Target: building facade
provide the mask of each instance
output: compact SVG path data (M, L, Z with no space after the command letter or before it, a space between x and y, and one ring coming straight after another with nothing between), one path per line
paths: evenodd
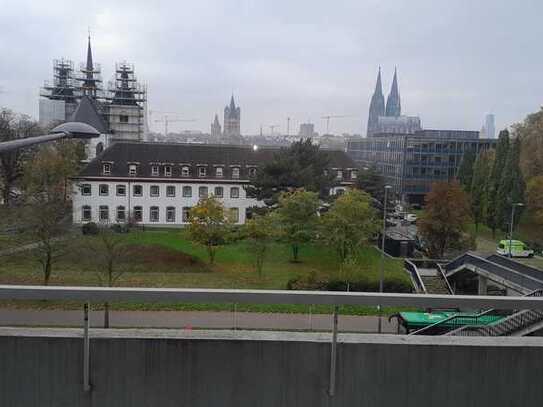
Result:
M88 222L105 223L121 223L130 220L144 225L167 226L183 226L189 223L188 212L202 198L213 195L222 201L233 222L240 224L245 222L248 208L264 204L247 195L246 188L261 166L272 159L276 149L245 147L241 146L116 142L93 160L87 166L73 181L73 223L80 224ZM355 163L342 151L330 151L330 170L336 174L336 181L330 193L339 193L356 180Z
M415 204L423 204L425 195L429 192L434 182L455 179L464 153L469 150L477 152L495 147L496 140L490 139L480 139L478 131L441 130L421 130L411 134L376 134L372 137L349 140L347 148L347 152L360 167L373 167L382 174L387 184L392 186L396 196L404 202Z

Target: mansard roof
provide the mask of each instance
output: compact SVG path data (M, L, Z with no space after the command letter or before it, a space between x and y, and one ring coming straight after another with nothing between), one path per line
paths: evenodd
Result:
M135 162L138 166L137 172L139 177L151 177L151 167L155 165L170 165L173 171L172 178L180 177L182 166L189 166L194 175L196 171L195 168L203 166L209 168L223 166L226 172L223 177L229 179L231 167L239 167L241 172L240 179L248 179L248 168L260 166L272 160L274 155L280 149L259 147L256 151L250 146L212 145L169 143L130 142L124 141L115 143L92 161L80 172L79 177L93 177L102 175L102 163L111 163L111 177L128 177L128 165ZM344 169L357 167L354 162L344 151L325 150L330 156L330 168L339 168ZM208 170L209 178L213 178L215 171Z

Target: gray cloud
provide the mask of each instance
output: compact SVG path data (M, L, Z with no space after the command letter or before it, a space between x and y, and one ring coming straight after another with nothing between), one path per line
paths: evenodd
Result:
M539 78L543 63L539 50L543 31L539 19L543 12L543 3L537 0L512 2L506 0L392 1L244 1L96 1L92 2L2 0L0 49L2 57L0 68L0 105L37 116L39 87L45 79L50 79L52 58L68 57L78 64L84 59L87 27L91 27L95 60L101 63L105 80L111 78L115 61L126 60L135 63L138 77L149 85L149 108L160 111L174 111L199 121L177 127L207 130L214 114L221 112L233 91L242 109L242 133L256 133L262 123L266 131L272 123L286 127L286 117L292 117L291 130L304 120L312 120L320 131L325 130L324 114L342 114L355 116L331 122L331 131L360 133L365 126L368 106L378 66L383 66L385 90L387 94L394 66L398 66L403 109L405 113L421 115L425 127L480 129L485 112L494 111L499 129L540 108L543 83Z

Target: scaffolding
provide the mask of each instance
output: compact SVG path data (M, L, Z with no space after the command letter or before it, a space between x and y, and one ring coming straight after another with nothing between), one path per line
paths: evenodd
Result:
M73 61L62 58L53 60L53 82L45 81L43 86L40 90L40 96L53 100L61 100L67 103L75 103L78 96L78 89L74 77L74 66Z
M76 76L76 81L80 83L78 89L80 96L87 95L95 100L102 99L104 95L103 93L101 73L101 68L100 64L93 64L85 63L80 64L79 72Z

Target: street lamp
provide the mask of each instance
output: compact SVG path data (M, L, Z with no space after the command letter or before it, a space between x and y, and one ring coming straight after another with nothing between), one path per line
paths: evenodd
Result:
M49 134L40 136L24 138L0 143L0 153L33 145L57 140L67 138L87 139L99 137L100 133L93 127L85 123L79 122L66 122L52 129Z
M392 187L389 185L385 185L384 190L383 213L383 225L381 247L380 275L379 286L379 292L383 294L384 288L384 271L385 249L386 223L388 192ZM378 333L382 333L382 308L380 304L378 307L379 314L378 323Z
M514 218L515 208L524 206L524 204L522 203L513 203L512 205L511 218L510 226L509 241L509 257L512 258L512 246L513 232Z

